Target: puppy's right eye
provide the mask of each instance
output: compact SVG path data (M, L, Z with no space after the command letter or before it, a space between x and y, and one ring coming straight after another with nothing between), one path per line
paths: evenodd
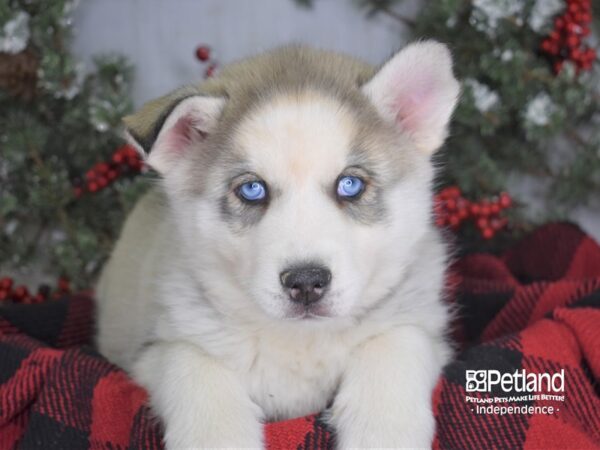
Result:
M338 180L337 189L337 194L340 198L344 198L349 199L357 198L361 195L364 190L364 182L361 178L354 176L343 176Z
M238 187L237 192L238 197L242 200L248 203L258 203L266 199L267 191L265 183L261 181L251 181L242 184Z

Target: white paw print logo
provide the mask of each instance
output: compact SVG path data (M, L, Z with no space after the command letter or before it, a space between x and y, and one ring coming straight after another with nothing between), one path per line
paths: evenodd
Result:
M487 373L485 370L466 370L466 392L483 392L487 391L486 387L486 383Z

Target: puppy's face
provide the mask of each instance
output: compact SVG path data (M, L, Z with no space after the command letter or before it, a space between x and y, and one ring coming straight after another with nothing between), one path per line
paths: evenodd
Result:
M215 191L204 200L208 202L197 217L198 239L218 240L225 259L233 263L226 269L231 277L241 281L241 292L271 317L305 319L354 315L371 306L395 286L409 257L411 243L415 242L425 230L428 222L430 169L426 157L417 151L412 144L393 128L378 120L374 112L358 111L331 96L316 92L305 91L292 95L276 96L245 116L231 135L230 157L215 169L213 184L223 187L220 192ZM224 273L212 273L210 278L224 278ZM207 212L214 217L206 221Z
M430 91L439 96L437 83L427 83L425 94L411 91L417 98L391 97L382 102L394 74L384 72L393 59L366 85L358 88L347 98L310 88L275 94L249 108L233 125L219 122L220 109L227 107L225 100L187 99L171 114L157 140L160 146L153 164L164 168L166 189L172 200L173 209L191 267L209 300L224 314L260 315L279 320L309 321L340 317L357 317L387 299L397 286L410 263L413 244L423 236L429 224L431 168L429 156L441 141L451 109L427 97ZM443 123L422 134L419 121L405 108L420 109L419 101L447 109ZM457 90L448 66L444 80ZM181 145L202 148L180 154ZM447 56L438 44L415 44L433 46ZM190 131L190 124L195 125L199 132ZM446 95L455 101L456 92ZM201 125L213 131L202 131Z

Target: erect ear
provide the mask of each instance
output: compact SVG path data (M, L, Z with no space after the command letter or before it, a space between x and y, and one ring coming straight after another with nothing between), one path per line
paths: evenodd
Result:
M199 146L206 137L215 128L225 102L225 98L204 96L197 93L190 94L189 90L181 90L148 103L138 112L123 119L126 127L128 140L146 157L147 164L162 174L167 173L181 157L195 146Z
M446 46L434 41L424 41L409 45L393 56L362 88L383 118L394 123L403 131L410 135L419 149L430 154L440 147L447 135L447 126L457 101L460 91L459 84L453 75L451 54Z

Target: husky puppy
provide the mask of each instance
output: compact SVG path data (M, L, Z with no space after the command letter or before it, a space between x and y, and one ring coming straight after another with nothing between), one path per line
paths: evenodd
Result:
M440 299L446 262L445 247L431 220L432 153L442 145L459 92L448 49L440 43L425 41L408 45L377 70L349 57L303 47L287 47L226 67L219 76L155 100L124 121L132 139L161 177L160 184L141 200L129 218L99 283L98 342L100 350L148 390L151 406L164 424L167 448L264 447L263 423L325 410L339 448L391 447L430 447L435 427L431 404L432 389L451 352L445 336L449 311Z

